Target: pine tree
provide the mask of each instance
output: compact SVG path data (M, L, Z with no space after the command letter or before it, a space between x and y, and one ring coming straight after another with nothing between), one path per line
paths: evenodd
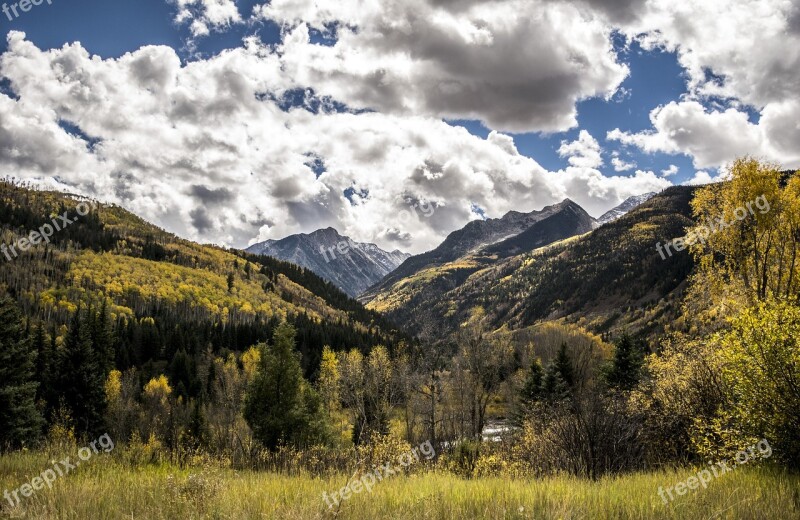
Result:
M541 398L544 374L543 368L539 359L536 357L531 365L531 370L529 375L522 390L522 399L526 402L534 402Z
M192 400L190 404L192 407L192 413L189 421L188 430L188 435L193 446L200 447L207 445L209 436L208 423L205 413L200 402Z
M567 343L562 343L554 362L556 371L558 372L562 379L570 388L574 388L576 383L571 359L567 351Z
M319 396L303 378L301 364L295 349L295 328L284 322L274 331L272 347L261 345L261 359L258 372L249 388L245 403L244 416L251 428L256 439L269 449L273 449L283 444L294 446L309 446L326 440L326 432Z
M24 333L24 325L16 304L10 297L4 296L0 301L0 450L16 449L34 442L40 434L43 421L35 402L38 385L34 378L36 367L36 353L30 341Z
M615 343L615 347L614 356L610 364L605 373L605 381L609 387L621 390L631 390L638 384L642 367L644 363L644 352L640 345L636 342L627 334L623 334Z
M54 353L50 351L50 347L51 343L47 341L44 330L44 326L40 321L34 330L32 347L36 354L36 363L35 378L39 385L37 391L36 398L37 404L41 403L43 404L48 402L47 394L51 384L50 376L51 366L54 361L53 357Z
M570 395L570 386L564 379L557 363L554 361L549 363L545 370L542 383L542 390L541 394L544 399L551 400L559 400L568 398Z
M89 317L84 318L79 308L73 319L61 354L59 394L63 404L69 412L77 432L91 436L102 433L105 404L103 358L94 348L91 339Z
M115 353L112 328L107 306L105 299L97 313L89 312L90 329L91 339L95 350L99 357L99 361L103 374L104 381L110 372L115 368Z

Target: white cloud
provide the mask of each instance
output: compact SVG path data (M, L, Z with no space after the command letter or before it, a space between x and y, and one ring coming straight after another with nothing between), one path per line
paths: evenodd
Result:
M693 177L682 184L687 185L703 185L713 183L720 182L728 178L724 172L717 175L713 176L706 171L702 170L697 171Z
M612 152L612 165L616 172L620 172L629 171L633 169L637 166L635 162L627 162L620 158L618 150L617 151Z
M218 31L226 28L233 24L242 22L242 18L234 0L168 0L168 2L177 7L178 11L175 17L175 22L179 24L189 23L193 37L207 36L213 30Z
M797 2L782 0L710 0L702 2L676 2L672 0L647 0L634 18L623 24L626 34L638 39L647 47L660 47L676 51L689 79L689 97L658 108L650 115L654 126L652 131L632 134L614 131L609 136L651 152L684 153L692 156L697 168L724 166L739 155L751 154L779 162L788 167L800 167L800 151L796 144L800 138L800 103L796 100L800 80L800 28ZM761 113L758 123L751 123L744 109L749 106ZM705 110L700 102L723 108Z
M145 47L116 59L93 57L78 44L43 52L17 32L10 33L8 50L0 59L0 74L8 79L19 101L0 94L0 168L9 175L59 183L73 190L121 204L145 218L187 238L243 247L254 237L277 238L330 225L360 241L375 242L385 248L418 252L436 246L447 234L474 218L473 205L481 206L489 216L499 216L510 210L530 211L569 197L597 215L628 196L658 189L670 184L647 171L631 177L605 177L595 168L597 143L587 132L567 147L577 156L564 171L548 172L532 159L518 154L511 137L494 132L485 140L434 118L396 116L377 113L313 113L299 108L284 112L272 100L292 86L281 73L282 60L256 43L184 65L169 47ZM400 219L401 211L422 200L438 205L432 218ZM66 132L57 123L64 119L98 142L92 146ZM350 187L365 195L351 203L343 194ZM324 165L324 173L311 168L315 157Z
M626 28L630 35L646 33L645 41L650 44L677 50L680 62L690 75L690 88L698 94L734 98L758 108L794 97L800 80L800 31L792 27L791 21L797 10L797 2L782 0L709 0L702 2L677 2L673 0L647 0L643 15ZM718 77L725 78L722 82L709 75L708 70Z
M567 157L568 161L571 166L586 168L598 168L603 165L600 146L596 139L586 130L581 130L577 140L570 142L562 141L561 145L558 152L561 157Z
M650 171L637 170L633 176L605 176L598 169L603 164L601 147L597 141L588 131L582 130L577 140L570 142L563 141L558 151L560 156L568 158L569 167L555 173L554 185L563 185L563 194L583 206L590 214L599 215L631 196L661 190L671 185L670 181L660 178Z
M763 140L758 128L749 122L745 113L732 109L722 112L715 111L707 112L701 104L695 101L673 102L653 110L649 116L655 130L631 134L615 129L608 133L607 139L618 141L626 145L634 145L648 153L659 152L671 154L685 153L693 157L695 165L699 168L715 167L724 164L737 156L747 154L760 155L764 150Z
M627 66L618 62L610 40L611 29L604 17L566 2L531 2L527 0L505 0L456 2L443 0L275 0L254 10L257 16L283 24L286 34L281 49L285 73L297 83L355 107L369 108L393 115L420 115L449 119L478 119L496 131L561 131L577 126L576 102L591 97L612 97L628 73ZM327 32L336 25L336 44L329 46L311 44L309 29Z
M664 177L668 177L673 176L679 172L679 167L673 164L672 164L666 169L661 171L662 176Z
M652 111L650 117L654 130L635 133L629 133L616 129L607 133L607 139L635 146L649 153L686 154L692 157L696 168L714 168L724 166L740 156L750 155L781 163L788 168L800 165L800 152L792 138L800 138L800 129L797 122L800 118L800 105L795 101L771 105L766 108L758 124L751 124L746 113L732 108L723 111L707 110L697 101L671 102Z

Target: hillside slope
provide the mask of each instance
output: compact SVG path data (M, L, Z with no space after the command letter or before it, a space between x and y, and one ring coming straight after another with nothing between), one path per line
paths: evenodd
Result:
M66 194L33 190L0 181L0 244L17 255L0 256L0 283L16 298L25 315L58 331L69 322L77 308L106 306L120 331L133 326L117 361L123 367L145 363L169 363L174 350L183 348L196 354L209 347L214 351L241 350L270 337L275 324L286 318L298 328L298 342L306 370L314 370L323 344L330 344L334 349L359 348L366 350L377 344L394 345L400 334L378 314L366 310L327 281L306 270L277 260L183 240L147 222L120 207L96 205L84 216L77 215L77 205L84 199ZM52 233L49 242L23 248L20 240L62 214L75 221Z
M405 279L409 279L424 271L458 261L459 259L478 254L481 250L494 245L498 245L497 254L511 254L516 249L529 251L546 243L576 234L576 228L584 229L583 223L573 224L574 219L594 221L581 207L568 199L560 203L548 206L539 211L524 213L512 211L498 219L477 220L470 222L462 228L449 234L442 244L428 252L410 257L394 271L359 297L360 301L367 302L386 292L395 284ZM513 239L534 226L563 212L569 213L561 220L557 219L549 220L547 227L536 230L516 241ZM564 230L558 230L559 224L564 225ZM557 238L547 238L553 236Z
M693 267L693 261L686 251L664 260L656 253L655 244L681 236L692 221L689 203L695 190L690 187L673 187L652 198L626 215L589 233L557 242L532 252L500 259L472 254L442 265L422 270L414 275L395 282L375 295L366 307L385 313L391 319L413 330L437 339L447 337L478 308L483 309L490 324L496 328L522 329L539 321L556 319L583 320L586 327L599 332L619 328L628 328L650 333L662 330L688 275Z

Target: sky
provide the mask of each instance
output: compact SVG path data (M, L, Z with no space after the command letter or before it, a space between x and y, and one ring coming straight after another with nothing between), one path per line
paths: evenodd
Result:
M800 168L800 3L790 0L710 0L702 3L670 0L367 0L44 0L23 12L16 1L0 4L0 174L116 203L184 238L234 247L331 226L354 239L416 254L435 247L452 231L477 218L497 218L512 210L529 212L570 197L596 217L629 197L675 185L719 181L734 158L748 154L787 168Z

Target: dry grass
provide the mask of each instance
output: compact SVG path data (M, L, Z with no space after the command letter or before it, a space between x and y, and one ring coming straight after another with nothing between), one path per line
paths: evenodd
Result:
M691 470L663 471L605 479L595 482L566 477L527 481L496 478L464 480L450 474L436 473L392 477L376 485L372 493L363 492L353 496L336 511L329 509L322 500L323 491L330 493L346 484L347 476L319 478L308 476L291 477L267 473L243 472L213 468L180 469L169 466L145 466L132 468L107 455L100 455L55 482L52 490L42 489L13 509L4 499L0 512L1 518L82 519L253 519L258 518L303 519L325 518L370 519L520 519L524 518L599 519L800 519L800 476L768 468L743 467L712 482L707 489L691 492L666 507L657 496L658 486L671 486L691 475ZM50 466L45 454L11 454L0 458L0 490L16 488Z

